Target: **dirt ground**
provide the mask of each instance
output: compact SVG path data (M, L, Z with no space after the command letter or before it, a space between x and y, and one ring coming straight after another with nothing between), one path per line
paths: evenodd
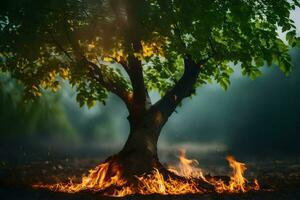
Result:
M35 153L29 153L21 149L17 151L0 151L0 200L14 200L21 199L32 200L37 199L50 200L62 200L75 199L82 200L89 199L108 200L112 199L157 200L171 199L178 200L210 200L245 199L254 200L258 199L267 200L275 199L294 200L300 200L300 157L297 158L275 159L270 158L266 159L258 159L246 162L248 168L246 176L248 179L257 178L263 190L256 192L250 192L242 194L218 194L214 193L199 195L182 195L178 196L160 195L152 195L146 196L136 195L120 198L106 197L96 193L91 193L85 192L73 194L60 193L43 190L32 189L30 185L41 182L46 183L55 183L63 181L68 181L68 176L76 180L80 180L81 175L98 165L107 155L112 154L109 151L101 153L101 157L96 156L96 154L82 154L63 155L40 151L38 149L30 151ZM216 175L221 175L228 174L228 166L225 164L202 160L199 164L207 171L213 172Z

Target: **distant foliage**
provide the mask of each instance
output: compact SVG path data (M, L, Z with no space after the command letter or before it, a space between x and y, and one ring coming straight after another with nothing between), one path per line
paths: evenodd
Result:
M6 136L10 135L15 136L20 136L24 135L28 136L33 135L39 135L62 134L66 135L68 134L72 134L75 132L70 125L68 117L66 114L62 104L59 100L59 95L48 94L43 96L35 101L28 103L25 107L22 97L22 89L21 85L17 84L16 81L12 80L8 74L0 74L0 115L1 127L0 136Z
M285 74L291 73L292 65L289 51L290 47L300 46L300 41L296 34L296 27L290 17L290 12L300 5L298 0L209 0L205 1L193 0L104 0L100 1L92 0L7 0L1 2L0 15L0 71L8 72L25 86L25 97L29 99L40 96L42 89L50 89L56 91L60 86L62 79L68 80L77 92L77 101L82 105L86 104L91 107L97 101L105 101L108 92L118 88L128 91L132 90L131 82L121 66L128 60L128 56L132 54L142 62L145 84L147 89L159 91L163 95L176 83L183 72L183 59L189 54L196 62L207 58L206 64L202 66L198 80L197 87L215 80L225 89L230 85L230 76L233 72L232 63L241 65L242 73L253 79L261 75L260 66L276 63ZM141 47L138 51L132 52L127 40L139 40ZM86 62L90 62L98 66L97 70L101 77L95 77L95 72L86 66ZM285 33L287 44L279 38L278 29ZM130 12L129 8L134 7L134 12Z

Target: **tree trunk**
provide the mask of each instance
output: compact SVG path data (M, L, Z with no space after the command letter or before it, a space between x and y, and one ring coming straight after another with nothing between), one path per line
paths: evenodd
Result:
M161 129L161 120L157 120L159 119L157 112L152 112L151 110L138 119L134 119L129 117L130 131L129 136L123 148L118 155L120 157L125 173L137 175L150 172L155 168L160 169L164 168L159 161L157 153L157 144Z
M122 150L118 154L107 159L108 161L112 162L112 167L115 164L121 167L123 177L130 183L137 184L136 176L139 176L145 174L150 174L156 168L165 178L172 177L173 181L175 179L183 181L189 181L184 177L179 176L170 171L160 163L158 158L157 151L157 144L160 133L163 126L167 121L167 118L163 118L163 116L161 112L157 110L149 110L141 119L137 120L133 120L129 118L130 126L130 133L128 138ZM192 181L197 182L198 186L209 191L213 191L213 186L210 184L200 179Z
M166 94L163 98L149 108L146 107L147 102L145 89L142 89L134 93L133 99L142 96L141 101L136 101L129 110L130 114L128 118L130 126L130 133L127 141L124 147L117 156L117 160L122 166L125 174L134 175L138 175L150 172L155 168L164 171L165 169L160 163L157 154L157 143L162 128L179 103L186 97L190 96L194 91L194 87L200 72L201 64L195 63L189 55L185 60L185 70L181 78L173 88L169 91Z
M166 178L171 177L178 180L187 181L186 177L181 177L167 170L159 161L157 153L157 143L162 128L176 108L184 98L189 96L193 93L196 82L202 66L206 61L204 60L199 63L195 63L189 55L184 60L185 66L184 64L185 69L183 74L179 81L175 84L173 88L166 93L159 101L152 105L145 87L141 72L135 71L134 73L129 70L141 70L141 63L132 58L129 63L131 67L127 69L133 85L137 85L134 88L132 101L127 104L128 108L130 114L128 118L130 126L130 134L122 150L117 154L107 159L106 162L110 162L110 170L112 175L115 174L114 166L121 167L122 175L129 183L137 183L137 178L135 177L145 174L150 174L155 168ZM213 186L200 179L196 182L203 188L212 190ZM141 77L137 78L139 73Z

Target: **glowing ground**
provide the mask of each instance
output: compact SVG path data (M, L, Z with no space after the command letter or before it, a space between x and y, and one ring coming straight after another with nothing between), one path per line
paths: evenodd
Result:
M60 200L76 199L80 200L91 199L106 200L115 199L126 200L128 199L139 200L143 199L156 200L172 199L177 200L194 200L241 199L247 199L251 200L260 199L265 200L272 199L296 200L300 199L300 158L298 157L279 159L272 158L266 159L258 158L250 160L244 159L237 159L246 162L248 169L245 175L249 180L257 178L261 187L263 190L244 193L232 194L224 193L220 194L216 193L172 196L173 195L150 195L148 196L134 195L118 198L103 196L97 193L83 191L74 194L55 192L44 189L34 189L30 186L38 182L49 183L68 182L69 177L74 178L74 181L80 182L82 173L87 175L87 171L93 168L99 164L99 160L103 160L106 156L111 154L111 152L102 152L103 158L96 157L100 153L91 154L91 150L88 155L82 154L63 155L59 154L56 155L41 151L30 151L35 153L20 154L18 151L16 155L1 150L0 175L0 190L1 200L29 199ZM231 171L229 166L223 155L214 155L210 156L212 160L223 160L223 163L217 163L199 158L200 166L205 172L210 171L215 174L228 175ZM271 189L274 191L267 191L263 189Z

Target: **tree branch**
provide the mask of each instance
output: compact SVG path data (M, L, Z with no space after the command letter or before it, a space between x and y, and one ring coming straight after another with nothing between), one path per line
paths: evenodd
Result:
M68 52L63 48L55 38L51 30L49 30L49 34L53 42L60 51L66 55L68 59L72 62L74 62L73 58L72 58Z
M145 2L141 0L133 0L135 1L130 0L131 2L126 4L126 8L128 19L127 30L127 34L125 38L125 48L128 53L128 57L127 61L128 65L124 67L128 74L131 81L132 86L133 90L133 103L135 106L134 112L130 114L135 118L139 119L151 105L150 96L149 98L148 92L145 85L142 66L141 60L138 59L133 53L139 53L143 50L141 42L141 36L139 30L143 29L142 28L139 22L139 17L137 14L139 9L141 5Z
M68 28L68 24L66 20L67 19L65 16L65 21L63 22L64 30L66 34L67 39L75 53L75 58L76 62L81 63L82 63L89 68L91 77L95 79L97 82L103 86L109 91L115 94L123 100L129 110L133 109L132 108L132 94L124 88L119 85L116 81L108 79L108 77L104 77L100 68L98 65L90 61L86 58L79 45L70 33ZM68 54L66 55L71 58ZM62 51L66 53L68 52L64 51Z
M123 100L129 110L133 109L132 108L132 93L126 90L122 87L116 83L111 80L106 81L104 78L100 68L99 67L99 66L92 62L87 60L88 59L84 59L84 61L89 68L91 77L95 79L98 83L102 85L109 91L115 94Z
M143 74L141 61L133 55L129 55L131 56L128 56L128 63L127 72L131 81L132 86L133 90L133 101L136 106L136 112L143 112L148 108L147 104L151 104L146 87L145 88L144 78Z
M183 99L192 95L195 91L195 86L196 82L201 70L201 68L208 60L209 59L204 59L197 63L188 55L184 60L184 72L182 76L178 81L173 88L166 93L165 96L160 99L157 103L152 106L151 111L157 112L157 111L161 113L162 119L160 122L160 127L161 125L162 127L169 117L175 110L177 106L181 103Z

